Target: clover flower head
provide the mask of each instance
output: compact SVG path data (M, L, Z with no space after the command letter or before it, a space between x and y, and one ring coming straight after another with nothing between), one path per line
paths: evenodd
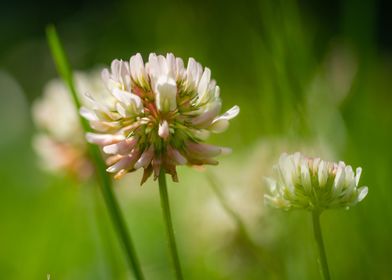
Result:
M60 79L55 79L48 82L45 86L42 96L33 103L32 110L32 117L38 132L33 139L33 145L34 149L38 155L43 168L54 173L65 172L81 179L87 179L91 174L93 169L92 164L88 159L84 137L82 128L79 122L77 110L74 105L69 92L65 84ZM74 76L77 90L81 93L80 97L83 104L85 104L84 94L99 92L105 89L100 80L100 76L95 70L90 73L80 72L76 72Z
M88 141L103 146L103 152L110 155L107 159L108 166L107 171L115 174L115 179L140 168L144 169L142 184L153 174L156 180L161 170L171 175L174 181L178 181L176 169L177 165L191 165L218 164L214 157L229 151L229 149L203 143L213 133L221 133L229 126L229 120L235 117L239 112L239 107L235 106L223 114L219 115L222 106L219 94L219 88L211 77L210 69L204 68L191 57L186 68L182 59L169 53L166 57L161 55L150 54L148 62L144 63L140 53L132 56L129 62L117 60L112 61L111 70L105 69L102 73L102 78L108 89L108 99L104 102L91 98L92 108L81 108L81 114L89 121L91 127L98 133L90 133L86 135Z
M275 177L266 179L271 193L265 195L265 199L266 203L275 207L285 209L298 208L321 211L328 208L351 207L364 199L368 192L368 187L358 187L360 177L362 169L359 166L354 173L351 166L341 161L337 163L325 161L318 158L309 158L299 153L289 155L285 154L281 155L278 164L274 166Z

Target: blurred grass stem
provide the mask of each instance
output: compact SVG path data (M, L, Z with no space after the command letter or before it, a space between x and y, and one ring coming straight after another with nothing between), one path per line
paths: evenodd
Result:
M159 176L159 185L161 205L163 213L168 240L168 244L176 276L177 280L183 279L177 248L175 238L172 221L171 217L169 201L167 189L166 179L166 175L164 171L165 170L161 170Z
M330 280L330 275L327 260L322 234L320 223L320 214L322 213L316 210L313 210L312 213L314 235L317 245L318 249L319 259L318 259L322 275L324 280Z
M207 178L213 191L218 199L218 200L222 207L227 213L235 222L240 233L247 242L253 246L256 246L253 242L246 228L244 223L241 218L230 206L224 196L218 185L217 180L214 175L210 172L207 172Z
M255 243L248 231L240 215L235 211L232 208L227 201L227 200L219 187L220 184L215 176L211 172L207 172L207 178L212 189L224 211L231 217L236 224L238 232L247 245L253 252L258 259L262 262L263 268L267 270L275 277L279 268L275 262L273 257L268 254L261 248Z
M118 203L112 189L112 184L110 179L106 172L106 166L102 159L99 148L94 145L88 144L88 151L94 163L96 169L97 179L101 188L102 194L114 226L118 235L118 237L127 257L127 261L136 279L140 280L144 279L140 264L137 257L130 235L128 231ZM71 92L72 98L78 110L80 109L81 105L74 83L72 71L54 26L50 24L46 31L47 39L56 67L59 74ZM87 121L79 115L79 119L84 131L88 131L89 127Z

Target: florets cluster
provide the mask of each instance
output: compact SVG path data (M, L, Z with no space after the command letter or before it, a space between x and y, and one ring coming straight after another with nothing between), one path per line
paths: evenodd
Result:
M133 55L129 62L117 60L112 61L111 70L105 69L101 74L108 91L108 97L104 103L90 98L91 107L81 109L81 114L89 120L91 127L98 133L88 133L87 138L89 142L97 144L103 147L103 152L109 155L107 159L108 172L115 173L115 178L121 177L125 174L136 170L140 168L144 169L142 183L148 179L153 173L156 179L161 171L171 174L174 181L178 180L176 170L177 165L192 165L215 164L219 163L213 158L220 154L228 152L229 149L203 143L211 134L223 132L229 126L229 120L235 117L239 112L239 107L235 106L222 115L219 115L222 106L219 94L219 88L211 77L210 69L204 68L190 57L186 69L181 58L177 58L170 54L165 57L160 55L150 54L148 62L144 63L140 54Z
M354 205L362 200L366 197L368 191L368 187L358 187L360 177L362 169L359 166L354 173L351 166L347 165L341 161L337 163L324 161L319 158L308 158L299 153L289 155L284 153L280 158L278 164L274 166L274 177L267 180L269 184L270 194L265 196L265 201L272 206L285 209L298 208L321 211L328 208L349 207Z

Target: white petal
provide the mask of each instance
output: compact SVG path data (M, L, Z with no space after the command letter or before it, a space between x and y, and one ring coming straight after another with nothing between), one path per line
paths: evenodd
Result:
M319 158L314 158L312 162L312 167L311 167L313 172L316 173L318 170L321 159ZM318 175L317 173L316 175Z
M188 82L190 85L188 86L196 87L196 86L200 79L202 72L202 68L200 64L196 62L193 58L189 58L188 62L187 71L187 78Z
M358 193L358 197L357 201L359 202L361 201L367 196L368 192L368 187L365 186L358 189L358 191L359 195Z
M362 168L360 167L359 166L356 170L355 181L356 186L358 186L360 178L362 172Z
M342 166L338 166L334 182L334 186L335 190L339 190L343 187L343 183L345 179L345 172L343 167Z
M210 69L206 67L203 73L199 83L197 91L199 96L199 100L203 100L203 98L205 95L207 91L208 85L210 81L211 73Z
M116 109L119 114L124 118L128 116L128 115L125 108L120 104L122 103L117 103L116 105Z
M166 57L167 73L166 73L170 78L175 79L176 79L177 70L176 69L176 59L172 53L168 53Z
M81 107L79 111L81 116L90 121L97 121L99 120L96 114L92 111L84 107Z
M184 68L184 63L182 59L180 58L176 58L176 69L177 71L176 76L177 74L176 79L182 79L184 74L185 69Z
M208 139L210 135L210 131L209 131L206 129L190 129L190 130L195 138L200 139L198 140L204 141Z
M305 190L305 191L309 193L311 190L311 181L310 177L309 168L306 162L305 161L301 163L301 179L303 186Z
M320 161L320 163L318 169L318 176L319 186L322 187L327 183L328 177L328 169L327 165L325 161Z
M218 114L221 108L221 103L219 102L214 102L213 104L209 104L211 105L202 113L198 116L192 119L192 124L203 127L209 126L212 121Z
M345 182L346 186L355 186L355 182L354 173L351 166L349 165L345 167Z
M143 107L142 102L142 101L139 96L136 95L132 93L116 88L111 91L116 98L116 99L127 106L129 106L132 104L134 104L137 109L139 110Z
M216 133L221 133L225 131L229 126L229 121L224 119L220 119L222 120L214 121L213 121L212 125L208 128L211 132Z
M106 85L108 85L110 77L110 73L108 69L104 68L106 69L103 69L101 73L101 77L103 81Z
M162 139L167 140L167 138L168 138L170 134L168 122L165 119L163 122L159 124L158 133L158 134Z
M176 98L177 94L177 89L176 82L172 79L168 79L168 77L166 76L161 76L158 80L156 87L156 105L158 109L162 112L173 111L177 108Z
M87 133L86 133L86 138L89 143L92 143L97 144L103 146L109 145L123 140L126 138L122 135L103 134Z
M121 65L121 61L117 59L114 59L111 64L111 72L114 78L115 76L116 80L119 76Z
M216 118L213 122L215 122L221 120L228 120L232 119L238 115L240 111L240 110L239 106L236 105L234 106L223 114Z
M160 74L160 66L158 60L158 59L155 53L151 53L149 56L149 59L147 64L146 65L146 69L148 73L149 73L152 78L157 78Z
M274 179L267 177L266 176L265 180L269 189L269 190L272 194L276 194L277 192L277 183Z

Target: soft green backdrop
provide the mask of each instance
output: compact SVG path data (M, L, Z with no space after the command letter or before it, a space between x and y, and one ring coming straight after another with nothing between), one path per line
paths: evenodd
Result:
M203 173L185 167L179 170L180 184L168 183L179 249L186 279L319 279L309 213L298 211L288 213L263 208L263 179L281 152L301 150L333 160L343 160L355 167L363 166L361 184L369 186L368 198L349 211L333 210L322 215L322 224L333 279L390 279L392 272L392 148L391 78L392 70L391 50L380 45L380 40L388 28L379 24L382 11L378 1L332 1L330 5L309 1L179 1L151 1L80 2L34 3L13 2L2 6L0 63L0 279L46 279L48 273L52 279L126 279L130 277L100 194L94 183L77 184L73 179L46 174L39 166L31 144L31 139L35 129L30 116L30 105L41 93L46 82L57 75L44 36L44 25L55 22L74 69L86 70L108 64L115 58L127 59L138 51L146 58L150 52L162 53L171 52L183 58L192 57L209 67L221 90L224 110L237 103L242 110L226 133L212 137L211 142L233 147L233 155L222 157L220 166L209 168L220 181L220 188L235 211L241 214L263 258L255 256L217 200ZM161 213L157 186L152 181L141 188L138 184L141 175L139 171L115 187L148 279L172 279ZM248 192L255 193L249 201L236 199ZM251 203L252 211L241 209Z

